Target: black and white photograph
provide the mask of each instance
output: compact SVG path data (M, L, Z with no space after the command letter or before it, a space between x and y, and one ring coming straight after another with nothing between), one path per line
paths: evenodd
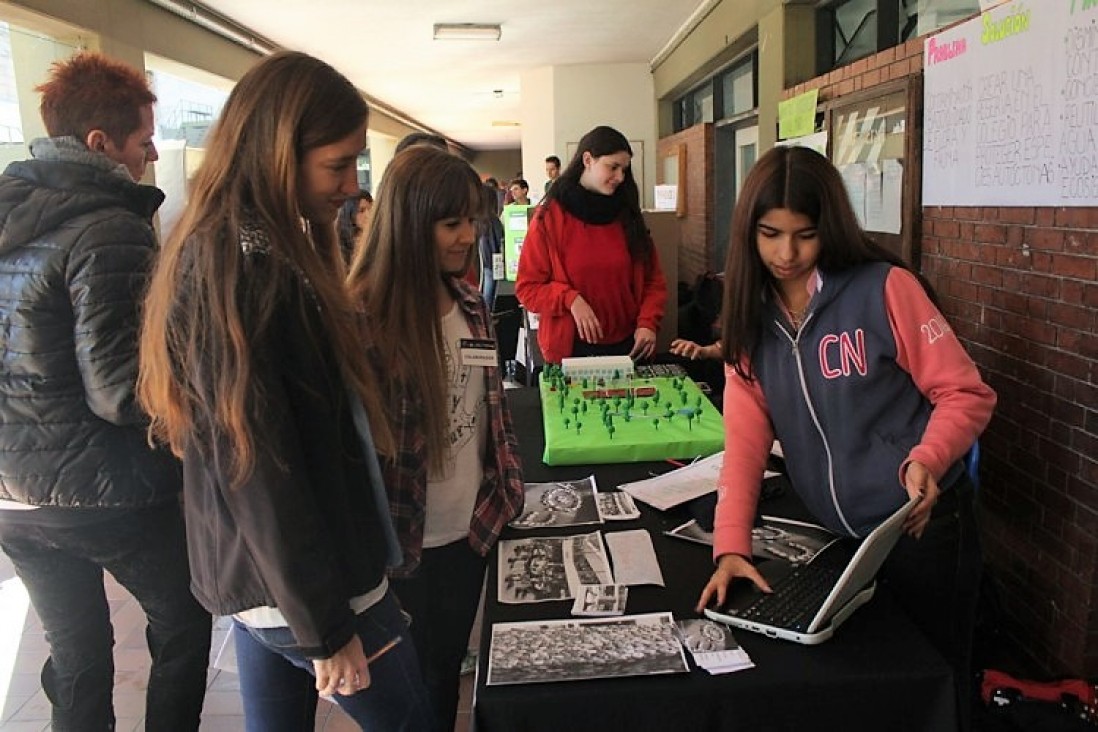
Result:
M564 537L537 537L499 541L498 602L510 604L529 603L573 599L580 585L613 584L614 580L605 548L600 532Z
M676 622L676 633L683 645L691 654L698 666L711 674L727 673L754 667L754 664L735 638L730 627L707 619L692 618Z
M613 521L630 520L640 518L640 512L634 500L629 494L619 491L597 493L597 501L598 511L603 521Z
M704 618L692 618L684 620L677 621L677 633L686 648L693 653L721 651L725 650L736 649L740 647L733 635L729 626Z
M835 534L820 526L793 520L767 516L763 516L761 525L752 529L752 555L759 558L784 560L794 565L800 565L809 562L819 550L838 538Z
M509 526L520 529L533 529L551 527L563 527L602 523L596 496L598 495L594 475L578 480L525 484L525 511L511 522Z
M628 586L617 584L615 585L582 585L577 592L571 613L576 616L609 616L624 615L628 596Z
M688 666L683 648L675 634L675 624L670 612L625 617L493 624L492 629L487 685L533 683L688 672Z

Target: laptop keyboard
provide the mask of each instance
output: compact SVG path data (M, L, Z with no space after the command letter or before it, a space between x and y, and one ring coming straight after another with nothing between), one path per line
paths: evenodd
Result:
M822 551L810 564L799 566L772 587L772 594L763 594L752 604L738 613L739 617L769 625L801 632L807 631L809 624L827 597L849 562L849 555L841 551Z

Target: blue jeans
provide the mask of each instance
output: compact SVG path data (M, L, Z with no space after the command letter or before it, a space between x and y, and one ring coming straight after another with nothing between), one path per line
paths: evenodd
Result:
M332 700L365 730L384 732L435 732L435 725L406 621L395 598L388 592L380 602L357 616L358 634L367 657L396 636L403 640L369 666L371 682L369 687L351 696L335 695ZM234 620L233 629L247 732L310 732L314 729L317 700L313 664L298 649L296 640L289 628L252 628Z
M12 561L41 620L51 652L41 674L43 688L52 705L52 730L86 732L114 729L113 693L113 630L102 578L105 569L138 600L147 617L146 637L152 660L146 695L147 730L197 731L205 693L210 643L211 617L191 596L182 514L175 501L157 508L120 511L116 517L101 522L64 528L22 524L0 524L0 545Z
M391 580L391 585L403 608L412 615L411 633L415 643L426 685L437 716L446 730L453 730L459 701L461 664L467 652L470 634L479 604L487 561L473 550L466 539L443 546L424 550L421 563L413 577Z

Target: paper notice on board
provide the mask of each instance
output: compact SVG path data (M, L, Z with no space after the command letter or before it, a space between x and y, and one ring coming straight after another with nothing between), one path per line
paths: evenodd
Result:
M868 164L865 169L865 181L864 228L869 231L899 234L901 229L902 193L902 164L896 160L885 160L878 164Z
M867 166L863 163L852 163L839 168L854 210L861 227L868 229L866 218L867 174Z
M866 166L865 179L865 202L863 228L875 232L883 231L882 206L882 176L879 166L872 164Z
M827 156L828 131L823 131L804 136L777 141L774 145L781 146L792 147L794 146L810 148L822 155Z
M902 229L903 182L903 165L901 161L893 159L882 160L882 204L881 211L883 228L880 230L889 233L900 234Z

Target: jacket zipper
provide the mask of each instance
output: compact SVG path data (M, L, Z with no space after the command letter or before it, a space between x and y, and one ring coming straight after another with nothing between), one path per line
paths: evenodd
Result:
M815 411L809 393L803 365L802 356L799 349L799 340L801 332L811 319L813 313L809 313L793 336L777 321L780 330L790 340L792 353L794 357L803 398L816 429L822 440L827 458L829 491L834 508L845 529L853 536L858 535L850 525L839 504L835 483L833 459L828 440Z

